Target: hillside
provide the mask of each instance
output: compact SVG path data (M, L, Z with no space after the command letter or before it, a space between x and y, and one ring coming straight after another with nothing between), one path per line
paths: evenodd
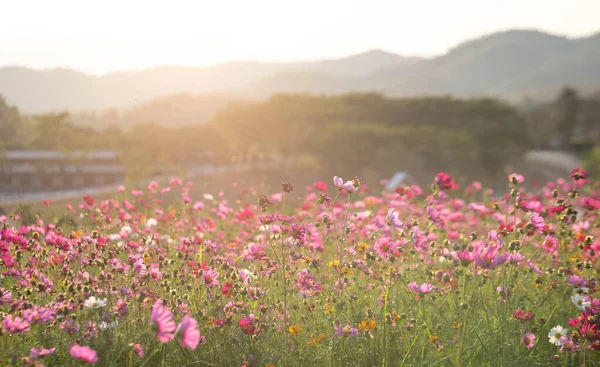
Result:
M68 109L73 110L119 108L178 93L226 94L244 98L263 97L282 92L305 92L335 94L357 91L376 91L395 96L434 95L479 96L484 95L519 100L526 96L542 99L552 98L563 85L568 84L586 93L598 89L600 83L600 34L584 38L573 39L530 30L513 30L493 34L464 42L443 55L428 59L406 57L378 50L374 50L340 59L293 63L231 62L203 68L167 66L138 71L113 73L98 77L66 69L35 70L19 67L0 67L0 93L26 113L36 113Z

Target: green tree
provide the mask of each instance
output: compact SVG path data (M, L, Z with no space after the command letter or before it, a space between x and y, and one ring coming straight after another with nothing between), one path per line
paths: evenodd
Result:
M0 94L0 144L7 148L15 147L19 145L19 141L16 141L17 133L22 121L21 116L18 110L15 106L9 106L4 97Z
M580 112L581 101L577 92L575 89L568 87L564 87L555 103L557 111L557 117L558 121L557 126L557 131L560 135L563 147L569 147L570 144L573 137L573 131L577 125Z

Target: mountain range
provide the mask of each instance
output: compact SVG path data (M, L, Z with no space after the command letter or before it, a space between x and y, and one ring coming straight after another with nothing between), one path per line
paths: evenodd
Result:
M407 57L379 50L373 50L343 58L310 62L288 63L230 62L202 68L171 66L157 67L139 71L109 73L102 76L93 76L70 69L35 70L23 67L0 67L0 94L26 114L66 110L76 111L95 109L120 108L162 97L180 93L229 95L233 98L263 98L278 93L306 93L329 94L370 91L380 92L390 96L451 95L462 97L477 96L495 96L512 100L519 100L526 96L538 99L553 98L561 87L568 84L585 93L600 89L600 33L587 37L573 39L532 30L512 30L492 34L464 42L441 56L429 58Z

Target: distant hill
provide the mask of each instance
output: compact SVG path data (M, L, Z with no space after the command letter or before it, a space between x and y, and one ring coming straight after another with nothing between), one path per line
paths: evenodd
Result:
M283 92L303 92L333 94L355 91L374 91L393 96L438 95L450 94L462 97L478 95L497 96L517 101L526 96L543 99L554 97L562 85L568 84L586 93L600 88L600 33L586 38L572 39L531 30L514 30L496 33L462 43L442 56L428 59L406 57L378 50L374 50L339 59L294 63L231 62L203 68L167 66L138 71L113 73L98 77L67 69L35 70L19 67L0 67L0 94L27 114L63 110L82 110L116 108L134 105L157 98L181 93L229 95L238 98L257 98Z

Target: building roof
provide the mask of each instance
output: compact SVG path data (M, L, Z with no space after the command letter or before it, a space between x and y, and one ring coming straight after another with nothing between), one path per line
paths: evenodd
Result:
M11 165L8 167L0 167L0 172L11 173L74 173L93 173L97 174L118 173L123 173L124 169L122 165L118 164L93 164L87 163L75 166L76 165L67 165L45 164L43 166L39 166L28 164L22 164L20 163Z
M108 150L88 151L74 151L67 153L58 151L44 150L11 150L5 152L5 158L8 160L49 160L72 159L103 160L111 159L110 160L118 159L118 156L116 152Z

